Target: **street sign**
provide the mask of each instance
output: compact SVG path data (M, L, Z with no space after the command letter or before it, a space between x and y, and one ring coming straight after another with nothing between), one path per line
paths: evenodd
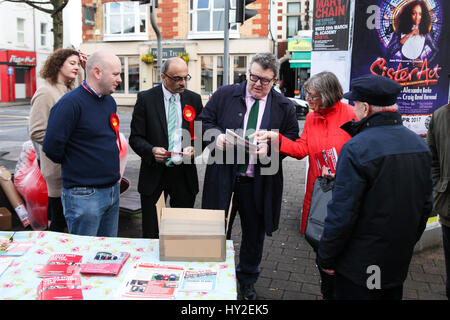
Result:
M176 47L178 48L162 48L162 58L165 59L178 56L180 54L185 52L185 48L181 47ZM157 53L157 48L151 48L151 54L156 58L158 58Z

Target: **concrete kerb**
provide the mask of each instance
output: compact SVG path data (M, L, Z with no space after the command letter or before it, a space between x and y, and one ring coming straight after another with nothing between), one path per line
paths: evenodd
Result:
M418 242L417 243L414 249L414 253L418 253L430 248L436 247L442 245L442 230L441 226L439 222L434 222L427 224L427 225L422 236Z

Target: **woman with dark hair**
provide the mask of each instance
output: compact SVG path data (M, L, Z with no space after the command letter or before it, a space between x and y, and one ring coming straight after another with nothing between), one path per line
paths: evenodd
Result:
M324 71L314 75L305 82L304 85L306 96L310 109L315 110L307 115L301 137L295 141L293 141L274 131L260 131L255 133L257 141L262 143L269 141L273 144L278 144L280 153L299 159L309 156L309 166L307 176L307 180L306 193L304 197L301 222L301 234L305 233L307 220L309 213L312 195L315 181L320 175L329 179L334 179L334 175L327 172L320 172L315 162L314 155L319 152L330 149L334 147L338 155L342 147L351 137L349 134L340 128L346 122L356 119L356 117L352 106L340 101L343 97L343 90L339 81L333 72ZM325 300L334 299L334 277L326 274L319 268L321 279L321 289L323 297ZM316 251L318 248L312 248Z
M49 159L45 155L42 151L42 145L46 131L49 114L51 109L60 98L66 93L74 88L74 83L80 68L80 56L85 57L80 53L72 49L58 49L49 56L41 70L39 75L46 81L36 91L31 100L31 106L29 125L29 134L31 139L37 147L36 152L40 160L40 169L47 186L48 194L48 209L47 214L50 221L49 231L65 232L66 222L63 213L61 198L62 182L60 165L54 163Z
M430 61L434 59L438 51L436 45L430 32L432 27L432 18L425 2L421 0L414 0L404 5L394 17L394 32L387 47L387 57L391 58L400 51L402 58L412 60L423 60L428 57ZM428 47L428 50L424 50Z

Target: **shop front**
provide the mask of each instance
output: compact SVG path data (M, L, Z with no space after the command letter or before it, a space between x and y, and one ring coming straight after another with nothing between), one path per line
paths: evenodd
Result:
M303 84L310 76L311 61L312 39L310 38L305 38L295 39L288 39L288 46L287 50L291 52L292 56L289 62L291 71L293 70L295 77L295 94L298 95L301 91ZM303 99L305 97L300 97Z
M0 51L0 78L1 102L14 102L18 100L31 99L31 98L36 90L36 52L9 50Z
M118 105L131 106L135 104L138 92L149 89L162 83L157 65L157 41L135 42L129 42L112 42L94 43L86 42L82 44L80 49L89 56L97 50L102 49L114 51L121 61L122 65L121 77L123 81L113 95ZM179 56L187 61L191 80L186 84L188 89L200 94L205 105L209 98L224 82L224 63L223 40L210 40L204 41L195 41L191 40L181 41L166 41L162 48L162 62L171 57ZM245 80L251 59L255 52L269 52L273 50L271 41L267 39L232 39L229 45L229 73L228 77L230 85Z

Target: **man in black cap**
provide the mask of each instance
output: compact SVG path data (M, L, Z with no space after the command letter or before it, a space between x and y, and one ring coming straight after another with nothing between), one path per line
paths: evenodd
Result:
M421 236L432 208L431 154L423 139L402 125L401 115L397 111L396 99L403 87L387 77L368 75L355 79L351 84L353 90L344 94L345 98L354 101L356 115L359 121L346 123L341 127L353 136L342 148L339 157L332 199L329 203L327 216L318 252L318 264L326 273L336 275L336 298L373 300L384 299L402 299L403 283L406 278L414 247Z

